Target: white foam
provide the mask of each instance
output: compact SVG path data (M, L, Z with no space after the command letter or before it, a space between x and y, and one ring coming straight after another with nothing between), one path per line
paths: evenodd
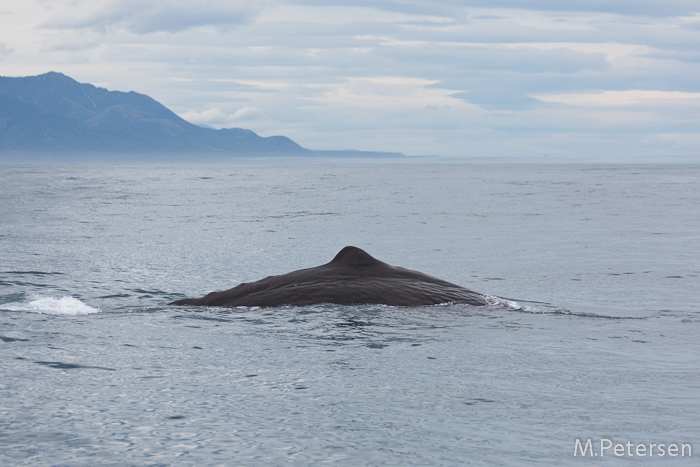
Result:
M73 297L65 296L60 298L47 297L43 298L36 298L28 302L20 303L16 303L2 305L3 308L14 311L30 312L53 315L84 315L98 313L102 310L90 306Z
M488 304L502 307L506 308L510 310L521 311L532 313L546 313L534 307L524 306L519 303L515 301L505 299L494 296L487 295L486 298Z

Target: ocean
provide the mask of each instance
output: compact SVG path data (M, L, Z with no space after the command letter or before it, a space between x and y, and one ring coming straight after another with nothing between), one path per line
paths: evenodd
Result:
M700 439L700 165L528 165L415 162L246 162L220 165L0 165L0 466L299 466L616 465L698 465ZM494 304L485 307L451 304L421 307L315 305L302 307L209 309L165 306L168 302L327 262L345 245L358 246L383 262L420 271L492 296Z

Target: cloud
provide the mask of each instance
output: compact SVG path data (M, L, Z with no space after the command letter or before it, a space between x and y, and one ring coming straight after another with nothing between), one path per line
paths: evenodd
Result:
M262 118L263 114L260 110L254 107L244 107L231 114L227 113L218 108L210 108L199 112L195 111L191 111L180 114L180 117L191 123L202 126L207 126L215 128L227 128L243 122L250 122Z
M605 54L596 51L588 52L573 50L565 44L555 44L549 47L544 47L539 44L503 44L419 41L392 41L384 50L379 53L387 57L414 60L419 63L451 64L453 68L461 70L483 69L494 70L516 70L523 73L573 73L588 70L602 70L608 67Z
M627 90L623 91L604 91L592 93L557 94L533 96L537 99L546 102L585 107L613 107L670 105L675 106L681 105L685 106L689 105L700 106L700 93L673 91L643 90Z
M454 0L449 2L439 2L462 6L466 8L474 7L487 8L499 8L520 9L540 11L601 12L629 15L652 16L656 17L686 15L698 12L697 0L666 0L662 2L655 0L565 0Z
M111 29L123 29L139 34L162 32L175 33L202 26L232 27L248 23L260 13L264 6L264 2L228 2L221 0L203 2L195 6L188 0L158 0L145 2L137 0L114 0L103 2L79 1L73 7L62 11L49 19L44 26L49 28L66 29L89 29L101 32Z
M661 2L657 0L555 0L451 0L429 1L379 0L334 0L334 5L341 6L345 5L371 7L379 10L388 11L410 12L416 14L452 14L456 11L477 8L496 8L538 11L600 12L630 15L651 16L674 16L691 14L698 11L697 0L668 0ZM284 3L301 4L323 6L329 3L323 0L298 0Z
M392 0L334 0L331 7L348 7L360 9L399 13L407 15L452 16L456 10L462 10L464 7L462 0L420 1ZM278 3L292 5L301 5L313 7L313 9L331 6L327 0L282 0Z
M7 44L0 43L0 58L3 58L8 57L12 54L13 50L10 46L6 45Z
M385 76L387 77L367 77L349 78L341 83L329 84L309 85L308 87L320 91L317 95L303 99L317 105L330 106L340 109L352 109L359 113L372 112L391 113L416 111L425 109L448 108L453 106L466 107L465 103L452 97L455 91L431 87L438 82L418 78Z
M585 159L595 152L661 153L668 150L689 152L700 122L697 94L700 90L700 11L695 0L618 0L434 0L216 0L201 3L188 0L141 2L134 0L29 0L12 5L12 11L0 17L0 44L4 44L3 73L21 76L53 70L111 89L146 93L194 123L216 127L245 127L264 135L284 134L311 148L354 148L402 151L409 154L478 155L578 154Z

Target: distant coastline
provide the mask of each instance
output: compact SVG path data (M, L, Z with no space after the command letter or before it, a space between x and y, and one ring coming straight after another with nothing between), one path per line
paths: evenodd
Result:
M0 163L65 162L129 163L188 162L225 162L242 158L359 158L364 159L407 158L403 154L390 152L346 150L315 150L304 148L286 136L262 137L250 130L239 128L215 129L198 126L188 122L149 96L133 92L112 91L77 81L61 73L51 72L37 76L19 77L0 77Z

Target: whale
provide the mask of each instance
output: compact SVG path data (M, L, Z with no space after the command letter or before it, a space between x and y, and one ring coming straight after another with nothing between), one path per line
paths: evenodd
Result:
M254 282L243 283L225 291L212 292L200 298L188 298L176 300L168 304L176 306L257 307L301 306L320 304L354 305L375 304L410 307L454 303L483 306L488 304L486 296L480 293L417 271L390 265L376 259L362 249L347 245L330 262L319 266L268 277Z

